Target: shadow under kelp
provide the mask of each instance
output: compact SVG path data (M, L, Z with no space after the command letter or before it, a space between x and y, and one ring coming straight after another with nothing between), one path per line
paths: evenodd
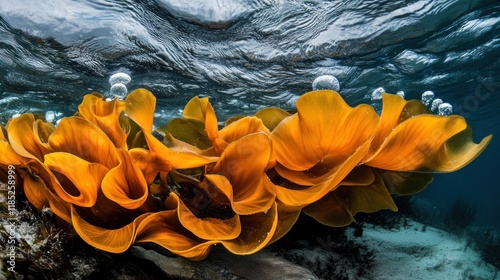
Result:
M368 215L364 214L358 215L358 221L366 222L378 225L388 229L397 228L403 224L404 218L412 219L425 225L434 227L454 234L458 236L463 236L467 234L477 217L477 213L479 209L477 203L472 203L467 201L460 197L457 197L451 206L445 211L441 210L429 200L423 199L413 196L395 196L394 200L398 208L398 213L389 213L386 211L381 211Z
M500 269L500 232L491 228L478 228L471 230L473 234L474 238L475 245L480 253L482 258L487 262L491 264Z
M430 226L438 228L442 228L442 213L436 210L436 207L426 200L420 199L414 196L394 196L393 199L399 211L395 212L384 210L372 213L357 213L355 216L357 223L352 226L358 225L361 230L363 224L367 223L372 225L377 226L390 230L408 227L408 221L411 220L416 221L424 225L421 231L425 231L426 226Z
M362 235L363 223L355 223L348 227L343 227L339 228L326 226L316 222L314 219L306 215L302 214L293 228L286 235L271 246L271 251L295 264L299 265L308 269L321 279L370 279L372 272L374 251L358 242L355 239ZM354 227L354 237L349 237L346 231L350 227Z
M448 231L455 234L459 235L463 235L466 231L473 223L477 217L478 207L477 203L473 203L466 201L460 197L457 197L451 206L446 213L443 220L443 228Z

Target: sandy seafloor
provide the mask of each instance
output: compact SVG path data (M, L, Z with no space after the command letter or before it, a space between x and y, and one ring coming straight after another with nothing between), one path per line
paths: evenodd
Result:
M500 279L500 273L499 269L481 259L480 254L473 249L469 241L465 238L461 238L447 232L412 221L408 221L408 226L392 230L376 227L365 226L363 235L356 240L374 250L374 265L372 269L373 279L446 279Z

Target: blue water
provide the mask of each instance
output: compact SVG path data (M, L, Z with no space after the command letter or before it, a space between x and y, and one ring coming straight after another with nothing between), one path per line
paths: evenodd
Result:
M125 72L133 77L128 89L143 87L150 89L158 98L157 125L161 125L174 116L178 116L185 103L194 95L209 96L221 120L234 114L252 113L265 106L292 108L297 96L310 90L312 81L319 75L334 75L340 82L341 92L351 105L371 102L368 97L375 88L382 87L389 92L404 91L407 99L419 98L424 91L431 90L440 98L454 106L455 112L464 116L474 129L476 141L491 133L495 135L489 147L474 163L456 173L437 175L434 182L418 196L428 200L436 207L436 212L445 211L458 195L479 204L479 216L475 224L500 227L500 191L499 174L500 138L500 62L500 3L492 0L427 0L397 1L247 0L177 1L173 0L139 1L70 1L0 0L0 122L4 123L13 115L27 111L44 113L52 110L57 117L72 115L84 95L92 91L109 92L108 78L112 73Z

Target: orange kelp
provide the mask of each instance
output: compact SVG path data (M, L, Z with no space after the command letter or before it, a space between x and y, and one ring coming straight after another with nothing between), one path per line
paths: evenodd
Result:
M306 93L296 101L297 113L290 113L277 108L264 108L252 116L234 116L220 129L215 112L208 99L195 97L188 102L181 117L172 120L163 128L153 130L156 98L146 89L138 89L129 94L125 100L107 100L99 93L86 94L75 116L62 119L57 126L29 113L11 119L5 127L0 125L0 174L7 174L7 168L15 169L18 186L35 208L50 207L57 216L71 225L84 241L98 249L114 253L124 252L133 244L153 242L181 256L194 260L204 260L213 245L220 244L235 254L252 254L285 235L303 211L325 225L344 226L352 222L357 212L373 212L383 209L398 210L390 195L410 195L422 190L432 181L432 172L452 172L470 163L485 149L493 136L487 136L477 145L472 140L472 131L461 116L433 116L419 100L407 101L396 95L384 94L382 112L380 117L370 105L349 106L335 91L323 90Z

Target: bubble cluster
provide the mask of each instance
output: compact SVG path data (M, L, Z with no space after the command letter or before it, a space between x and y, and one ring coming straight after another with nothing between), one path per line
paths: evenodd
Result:
M435 95L434 92L430 91L425 91L422 95L421 99L422 103L428 107L434 113L443 116L447 116L452 114L453 112L453 107L451 104L443 102L443 100L438 98L434 99Z
M313 82L312 86L313 90L330 89L338 92L340 89L340 84L338 80L338 79L331 75L324 75L317 77Z
M126 85L127 84L131 81L131 77L128 74L120 72L114 74L109 78L109 82L111 86L110 91L110 96L114 98L122 99L127 95L128 91Z
M434 91L424 91L421 96L421 102L431 110L435 114L443 116L447 116L453 114L453 107L451 104L443 102L443 100L435 97ZM371 105L377 110L380 114L382 105L381 102L382 98L382 94L386 92L384 88L378 87L373 91L369 97L371 101ZM405 95L404 91L399 91L395 94L405 99ZM368 99L368 96L364 97Z

